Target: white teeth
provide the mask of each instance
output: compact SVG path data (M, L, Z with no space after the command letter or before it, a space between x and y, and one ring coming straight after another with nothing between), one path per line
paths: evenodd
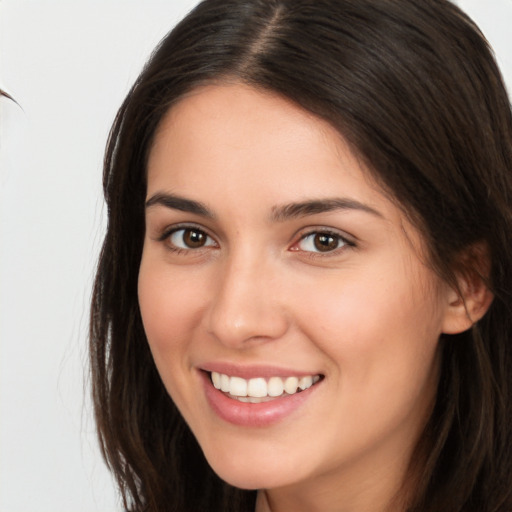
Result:
M220 374L220 387L221 391L225 392L229 392L230 390L230 380L229 376L224 374Z
M292 394L296 392L298 387L299 381L300 380L296 377L289 377L285 380L284 385L284 389L288 394Z
M265 402L270 400L270 398L268 397L260 397L262 398L253 397L247 396L249 397L236 397L237 400L242 402L249 403L260 403Z
M247 380L240 377L231 377L227 375L216 372L211 372L211 379L215 388L227 393L243 402L258 403L264 401L269 397L278 397L285 393L289 395L297 393L299 391L307 389L320 380L320 375L313 375L302 377L288 377L283 380L281 377L271 377L268 381L263 378L254 378Z
M211 376L213 385L216 389L220 389L221 387L221 378L219 373L213 372L212 372Z
M267 384L264 378L253 378L248 381L247 395L253 397L261 398L262 397L267 396Z
M282 379L278 377L274 377L270 378L267 384L267 391L269 396L272 397L276 397L282 395L284 390L284 384Z
M312 386L313 382L313 377L311 376L308 376L300 378L299 383L299 388L302 390L304 390Z
M234 396L245 397L248 393L248 384L246 380L238 377L231 377L230 380L229 393Z

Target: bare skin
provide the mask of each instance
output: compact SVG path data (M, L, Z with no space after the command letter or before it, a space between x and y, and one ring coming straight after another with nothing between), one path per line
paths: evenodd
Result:
M441 332L456 332L470 326L456 294L426 265L421 234L405 220L401 210L380 191L335 129L286 100L239 84L200 87L169 111L158 132L149 159L145 242L139 277L139 301L149 344L164 384L198 440L211 467L227 482L246 489L260 489L256 512L385 512L403 483L411 454L433 406L438 378L438 340ZM266 368L321 377L302 404L271 424L238 425L218 416L204 392L211 384L204 369L216 364L229 365L243 373Z

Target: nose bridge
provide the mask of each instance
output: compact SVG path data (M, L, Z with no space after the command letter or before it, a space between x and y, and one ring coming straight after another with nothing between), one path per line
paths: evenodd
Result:
M274 263L260 251L240 248L232 253L223 260L217 278L209 313L209 330L221 343L234 348L247 346L251 342L269 340L279 338L287 329L287 323L286 316L279 302L279 288L278 269Z

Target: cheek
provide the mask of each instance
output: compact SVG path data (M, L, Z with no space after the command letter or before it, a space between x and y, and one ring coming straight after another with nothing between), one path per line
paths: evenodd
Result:
M178 362L182 361L184 354L200 315L200 304L201 296L191 283L183 283L176 279L176 274L157 262L146 261L143 257L139 274L138 287L139 304L144 327L150 348L158 368L165 382L166 375L172 374L171 367L178 366Z
M345 282L345 286L338 288L338 294L335 299L332 294L310 295L308 305L303 310L304 330L308 328L308 336L330 360L331 392L336 404L329 403L326 412L336 425L336 436L351 440L350 452L377 443L398 430L404 438L413 439L418 435L430 412L436 394L438 375L438 325L432 300L420 301L420 297L415 297L413 302L409 289L395 287L392 292L385 287L362 289Z
M400 395L405 384L408 389L416 388L417 393L435 372L438 341L441 330L442 316L438 295L424 278L412 279L405 274L402 279L395 269L394 273L383 272L375 275L368 275L366 279L352 279L348 275L319 287L310 286L304 287L310 292L297 303L302 329L329 358L341 375L340 381L344 391L349 387L355 393L342 396L361 396L361 392L379 396L396 394Z
M201 316L201 295L190 282L180 282L179 273L170 271L167 267L156 262L152 263L143 259L139 273L138 290L139 304L145 332L155 364L165 387L174 402L181 411L184 417L190 416L189 404L194 404L190 386L190 347Z

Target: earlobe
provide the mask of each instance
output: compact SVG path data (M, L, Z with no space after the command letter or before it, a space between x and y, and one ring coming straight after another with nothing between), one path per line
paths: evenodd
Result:
M447 307L442 330L443 334L456 334L466 331L481 319L488 310L493 300L494 296L488 285L488 280L490 272L490 262L489 253L486 245L482 243L473 245L470 250L464 252L462 270L458 273L457 280L458 289L451 288L447 294Z

